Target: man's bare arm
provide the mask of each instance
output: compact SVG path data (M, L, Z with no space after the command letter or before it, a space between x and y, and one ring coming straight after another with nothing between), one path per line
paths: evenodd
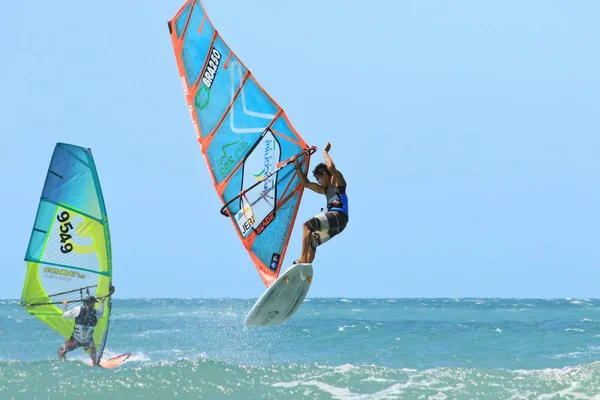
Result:
M317 193L322 194L324 194L324 190L323 187L316 183L312 182L309 181L304 172L300 167L296 158L293 162L294 166L298 172L299 179L301 184L306 188L310 189Z
M337 170L334 163L329 155L329 151L331 147L331 145L328 141L324 149L324 157L327 167L333 178L333 182L332 183L336 186L343 186L347 184L341 172Z

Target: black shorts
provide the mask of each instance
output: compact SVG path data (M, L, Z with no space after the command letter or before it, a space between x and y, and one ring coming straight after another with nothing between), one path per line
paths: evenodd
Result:
M344 230L348 222L348 218L342 211L329 211L318 215L310 219L306 222L309 226L309 228L312 233L313 238L311 245L314 250L318 246L323 244Z

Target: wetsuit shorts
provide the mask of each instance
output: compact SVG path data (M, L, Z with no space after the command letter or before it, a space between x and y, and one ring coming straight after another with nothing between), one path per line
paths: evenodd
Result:
M311 242L311 246L315 251L318 246L323 244L344 230L348 221L348 217L341 211L333 210L335 211L329 211L318 215L310 219L306 222L309 226L309 228L312 233L313 240Z
M83 347L84 349L88 349L94 347L95 347L94 341L93 340L90 342L84 345L79 342L72 336L68 339L67 339L59 349L59 352L69 352L79 347Z

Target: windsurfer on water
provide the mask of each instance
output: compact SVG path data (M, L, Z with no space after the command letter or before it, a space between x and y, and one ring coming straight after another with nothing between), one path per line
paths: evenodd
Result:
M304 223L301 256L293 263L312 263L315 257L317 247L323 244L344 230L348 222L349 213L345 179L342 174L336 167L329 155L331 145L328 141L324 149L325 163L320 163L314 168L313 173L317 183L309 181L303 170L299 166L297 158L293 161L297 171L301 184L305 187L317 193L325 195L327 200L327 211L309 219Z
M70 310L67 310L68 300L63 300L63 318L68 319L75 319L75 325L74 330L70 338L66 340L62 346L58 348L58 357L61 361L65 359L65 354L79 347L89 351L93 366L97 366L96 355L96 347L93 338L94 330L97 323L104 313L104 298L112 295L115 290L114 286L110 285L108 295L100 297L99 300L92 296L88 295L83 300L83 306L77 306ZM100 301L101 305L99 309L94 310L95 303Z

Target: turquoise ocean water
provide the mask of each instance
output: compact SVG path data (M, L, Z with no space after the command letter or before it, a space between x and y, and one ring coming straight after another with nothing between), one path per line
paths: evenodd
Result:
M120 368L109 370L87 367L87 356L79 350L69 353L67 362L57 362L55 353L62 339L19 307L16 300L0 300L0 399L172 399L264 398L269 399L572 399L600 399L600 300L590 299L307 299L295 316L284 325L273 328L243 328L244 318L254 300L144 299L114 301L106 357L132 351L133 357Z

